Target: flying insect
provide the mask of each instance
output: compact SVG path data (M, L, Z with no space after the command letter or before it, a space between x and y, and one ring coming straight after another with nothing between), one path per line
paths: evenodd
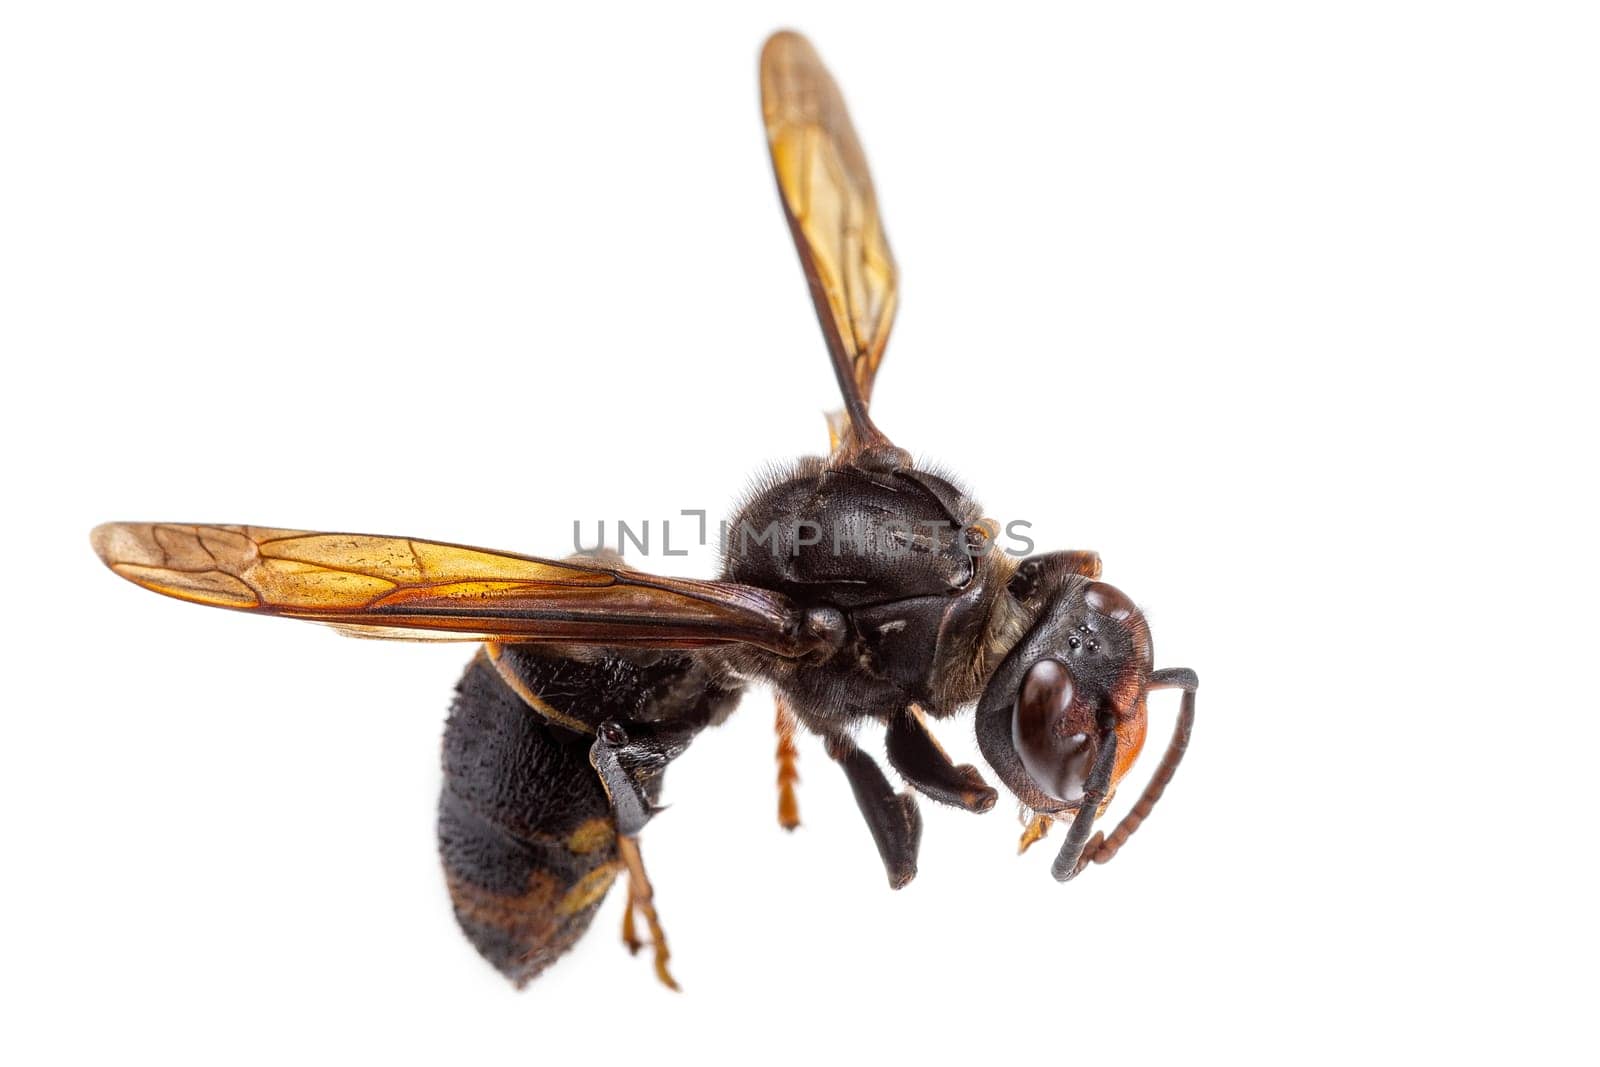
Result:
M199 604L324 623L359 637L480 642L459 683L445 734L437 838L457 921L481 954L520 987L579 940L616 878L627 875L624 941L637 952L644 923L659 980L676 989L638 838L658 809L663 771L704 730L726 719L751 683L776 693L781 825L798 825L793 736L800 727L816 735L845 775L894 888L915 877L922 827L915 795L977 813L993 808L998 795L974 766L953 764L929 726L973 706L980 752L1026 813L1023 849L1060 822L1067 824L1052 872L1062 882L1112 857L1151 811L1183 756L1193 724L1198 679L1192 670L1155 668L1148 623L1130 598L1103 580L1095 552L1062 550L1018 560L996 548L996 525L949 476L920 467L873 423L869 403L898 303L898 280L866 162L837 86L806 39L783 31L767 40L759 61L762 112L780 197L844 404L829 420L831 451L764 479L731 520L717 580L652 576L603 551L554 560L410 538L222 525L111 522L93 531L93 547L111 570L144 588ZM1093 829L1145 744L1150 692L1182 690L1177 725L1165 755L1128 815L1107 835ZM899 791L853 737L867 721L884 725L889 764L911 788Z

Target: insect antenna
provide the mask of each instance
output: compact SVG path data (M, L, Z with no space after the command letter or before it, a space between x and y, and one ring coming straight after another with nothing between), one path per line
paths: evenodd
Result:
M1154 672L1149 689L1178 687L1184 690L1180 711L1169 746L1151 778L1133 808L1118 824L1109 837L1103 837L1099 834L1089 841L1075 861L1075 866L1064 879L1060 873L1062 860L1066 853L1065 845L1054 869L1057 878L1067 882L1090 863L1103 864L1112 859L1148 816L1172 779L1186 751L1193 728L1198 680L1194 671L1183 667ZM1073 829L1074 833L1083 814L1080 808L1079 818L1074 820Z
M1052 868L1052 874L1060 882L1070 881L1081 868L1080 860L1085 850L1093 823L1108 790L1117 748L1114 714L1106 712L1105 719L1100 724L1101 744L1085 785L1080 805Z

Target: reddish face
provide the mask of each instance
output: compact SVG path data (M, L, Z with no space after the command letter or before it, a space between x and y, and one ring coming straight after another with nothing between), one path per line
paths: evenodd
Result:
M1075 810L1081 804L1098 755L1114 734L1116 747L1111 766L1111 787L1129 770L1142 748L1146 726L1143 692L1150 665L1150 639L1142 615L1125 593L1103 582L1071 580L1043 605L1039 621L991 680L979 709L979 739L991 764L1022 801L1039 813Z

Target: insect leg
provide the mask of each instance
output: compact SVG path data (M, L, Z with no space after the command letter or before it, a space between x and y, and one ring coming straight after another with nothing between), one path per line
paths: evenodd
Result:
M636 908L643 917L650 933L654 954L654 966L657 977L667 987L676 991L680 988L668 969L670 954L666 938L653 902L653 889L644 868L637 837L622 836L617 839L617 845L629 876L628 899L624 921L624 939L632 953L642 947L635 934L633 919Z
M938 742L929 731L920 708L912 705L899 711L890 719L886 736L888 758L891 764L909 784L933 800L974 812L988 811L996 802L997 794L971 764L954 765Z
M826 751L845 771L858 805L872 835L885 866L891 888L902 888L914 878L921 831L921 822L913 794L896 792L874 760L846 737L834 736L826 740Z
M622 937L631 954L644 947L636 932L635 913L643 917L653 946L655 973L662 983L675 991L680 988L668 970L669 949L653 900L653 888L644 868L637 835L657 812L639 766L652 755L666 756L660 740L650 737L630 737L630 730L615 719L601 722L590 750L590 761L609 800L617 833L616 847L628 876L628 899L624 913Z
M798 754L794 739L797 725L795 717L782 696L778 695L776 699L776 714L775 725L777 736L776 758L778 765L777 784L779 789L778 822L783 829L792 831L800 825L795 784L799 778L796 766Z

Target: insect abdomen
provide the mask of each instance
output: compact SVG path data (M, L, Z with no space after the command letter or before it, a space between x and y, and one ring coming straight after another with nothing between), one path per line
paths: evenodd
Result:
M458 686L444 738L444 781L438 816L439 847L454 910L463 932L489 962L519 986L531 980L569 949L585 931L620 868L609 802L588 760L589 736L554 725L534 712L506 684L484 655L473 660Z

